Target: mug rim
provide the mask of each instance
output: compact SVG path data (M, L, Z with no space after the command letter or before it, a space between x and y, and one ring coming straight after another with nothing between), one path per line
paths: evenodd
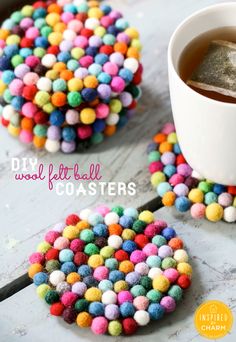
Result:
M190 15L188 16L182 21L180 23L173 32L169 41L167 55L168 53L168 63L169 73L171 67L171 70L178 79L183 87L184 87L186 91L194 95L200 99L205 101L214 103L218 105L230 107L236 107L236 103L225 102L212 99L201 94L194 90L190 87L182 80L174 66L172 54L173 52L173 45L175 41L177 33L194 18L202 14L202 13L206 13L210 11L215 8L234 6L236 9L236 2L228 2L224 3L221 3L208 6L196 11Z

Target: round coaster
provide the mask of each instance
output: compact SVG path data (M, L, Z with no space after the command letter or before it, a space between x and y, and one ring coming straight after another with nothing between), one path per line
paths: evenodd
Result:
M175 206L178 211L183 212L190 210L192 217L197 219L206 217L209 221L216 222L223 219L227 222L236 222L236 186L227 186L216 184L209 180L206 180L189 166L181 152L177 136L175 131L175 127L173 123L166 123L162 129L153 137L153 141L148 145L147 150L149 166L149 170L151 174L151 184L156 189L158 196L162 197L162 202L164 206Z
M139 213L136 209L117 206L110 209L104 205L93 211L89 209L84 209L77 215L73 214L68 216L65 221L55 225L45 236L44 241L39 244L36 252L29 257L30 266L28 272L29 276L37 287L37 295L50 305L50 314L57 316L62 316L65 322L71 324L75 322L81 328L90 327L94 334L109 334L115 336L122 334L130 335L135 333L138 327L147 325L152 320L159 320L166 314L173 312L182 298L184 290L190 286L191 282L192 269L188 261L188 254L183 248L183 240L176 235L176 231L161 220L155 220L153 213L147 210Z
M10 17L3 22L0 31L0 90L1 102L0 111L2 124L6 127L11 135L19 138L21 142L28 144L32 143L36 148L44 148L50 152L56 152L60 149L66 153L70 153L81 147L87 147L101 142L105 137L113 135L117 129L123 127L134 112L140 93L139 85L142 77L142 66L139 61L141 48L138 31L129 25L120 12L98 1L74 0L58 0L57 2L47 1L37 1L32 5L26 5L20 10L12 13Z

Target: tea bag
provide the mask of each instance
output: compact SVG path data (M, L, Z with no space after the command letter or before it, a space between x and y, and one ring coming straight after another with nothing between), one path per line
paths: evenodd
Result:
M224 95L236 98L236 44L231 42L220 40L215 40L210 43L207 53L204 57L202 63L198 67L193 73L191 77L187 82L188 85L201 89L209 91L213 91Z

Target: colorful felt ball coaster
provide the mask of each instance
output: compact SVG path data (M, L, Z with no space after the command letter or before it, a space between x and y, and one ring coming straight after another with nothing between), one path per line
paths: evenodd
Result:
M173 123L166 123L162 129L153 137L153 141L148 145L147 149L149 168L151 175L151 183L158 195L162 198L162 202L164 206L171 206L175 205L176 209L181 212L186 212L190 210L192 217L196 219L205 218L213 222L223 219L227 222L236 222L236 187L217 184L205 179L191 168L186 161L181 151Z
M134 334L139 326L145 326L152 320L159 320L166 314L173 312L182 298L184 291L191 285L192 268L188 261L188 254L183 248L183 241L177 235L175 230L162 220L156 220L153 213L147 210L139 213L136 209L117 206L110 209L104 205L94 210L84 209L78 215L74 214L68 216L65 221L57 224L45 235L44 241L39 244L36 252L29 257L30 266L27 273L37 287L37 295L50 305L50 313L55 316L62 316L65 322L69 324L75 323L81 328L90 327L94 334L109 334L115 336L122 334L129 335Z
M3 22L0 31L0 90L1 102L0 106L1 122L8 130L11 135L19 138L22 143L31 144L40 149L44 148L50 152L56 152L61 149L64 153L70 153L78 149L99 143L106 137L112 136L118 128L123 127L132 116L141 93L139 86L142 76L142 66L140 62L141 45L138 31L129 25L120 12L98 1L74 0L58 0L57 2L47 1L37 1L32 5L26 5L20 10L12 13L10 17Z

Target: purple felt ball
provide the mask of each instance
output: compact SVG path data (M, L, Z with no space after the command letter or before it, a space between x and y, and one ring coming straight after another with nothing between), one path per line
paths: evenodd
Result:
M77 294L81 297L83 296L87 289L87 287L85 283L83 282L77 282L73 284L72 287L72 292Z
M186 163L181 163L183 164L179 164L177 167L177 173L185 177L187 177L191 175L192 173L192 168Z
M162 259L167 257L171 257L173 255L173 251L172 248L166 245L162 245L164 246L160 246L158 250L158 256L162 258Z
M187 196L189 192L189 188L184 183L180 183L176 185L173 190L175 194L179 197L180 196Z
M165 165L174 165L176 158L175 154L172 152L164 152L161 157L161 162Z
M135 272L131 272L126 275L125 281L131 286L138 284L141 277L139 273L134 271Z
M169 313L175 310L176 306L176 303L174 299L170 296L166 296L161 299L160 303L164 308L167 313Z
M105 308L105 317L110 320L115 320L119 318L120 312L118 305L114 304L108 304Z

